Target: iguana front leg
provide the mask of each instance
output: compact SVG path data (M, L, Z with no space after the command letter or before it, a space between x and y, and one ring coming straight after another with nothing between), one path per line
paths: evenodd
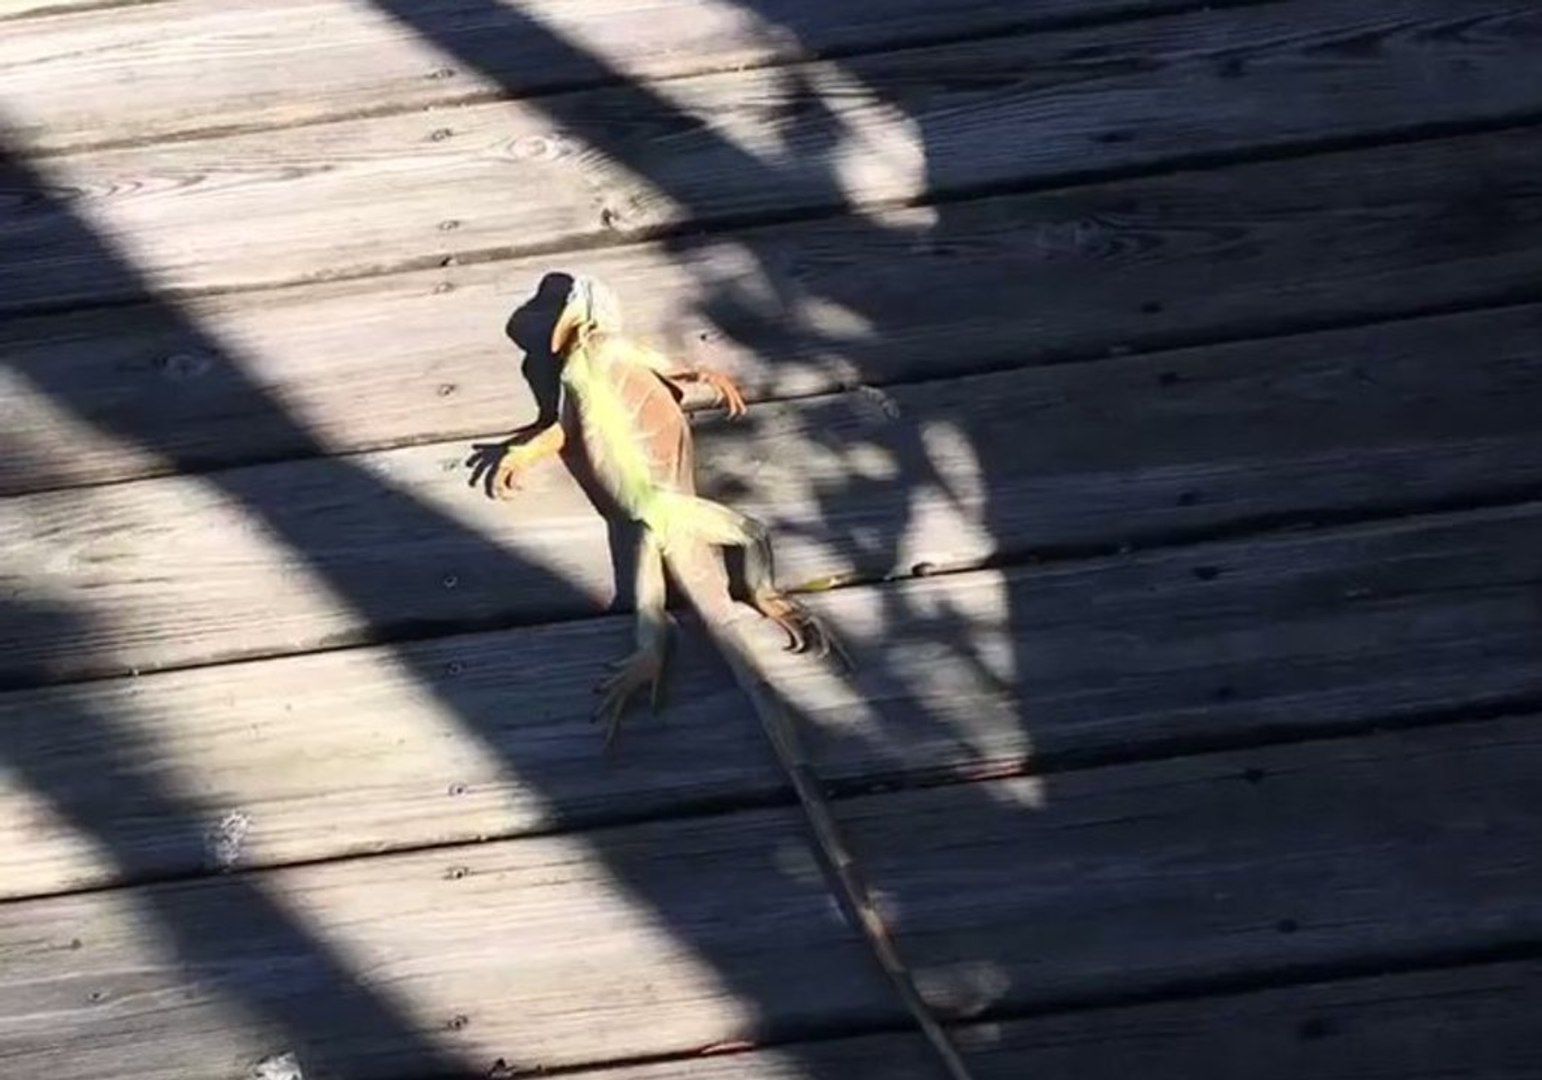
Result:
M668 639L667 584L663 552L655 535L645 528L639 541L636 574L636 648L629 656L610 666L617 672L600 683L596 691L605 695L594 713L596 719L603 717L606 721L605 745L609 748L619 731L621 717L631 697L644 686L650 687L650 704L655 714L659 706Z
M726 408L729 418L736 419L746 414L747 407L742 394L735 383L727 375L708 369L683 369L660 373L666 380L677 383L692 382L701 382L711 387L717 395L717 405Z
M565 431L560 422L554 422L523 443L508 448L498 465L493 480L493 491L501 498L511 498L519 489L519 482L521 474L540 461L557 454L563 449L566 439Z
M739 418L746 414L747 408L743 395L733 380L726 375L711 369L686 367L680 365L665 355L644 345L633 343L631 347L633 358L669 382L678 383L698 382L710 386L717 396L717 404L726 409L730 418Z

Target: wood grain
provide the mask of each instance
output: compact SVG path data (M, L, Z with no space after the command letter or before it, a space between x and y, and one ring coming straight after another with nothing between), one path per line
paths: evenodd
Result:
M776 532L780 574L791 585L856 574L875 577L952 567L1047 549L1103 547L1324 514L1371 514L1535 493L1542 474L1542 444L1535 421L1542 389L1536 307L1040 369L759 407L742 426L719 420L700 425L699 474L704 490L768 521ZM73 619L8 619L0 652L0 675L14 684L303 651L379 638L596 613L615 597L614 544L572 474L555 462L535 471L517 499L497 503L468 487L464 444L437 445L17 497L0 502L1 580L17 605L77 611Z
M1073 1076L1081 1080L1122 1080L1135 1074L1157 1080L1233 1080L1240 1075L1286 1080L1309 1076L1335 1080L1361 1080L1370 1075L1406 1080L1510 1080L1542 1069L1531 1033L1537 1008L1542 1007L1542 970L1534 963L1519 962L1385 977L1346 980L1190 1001L1073 1013L1069 1015L962 1027L959 1035L971 1051L971 1066L981 1080L1018 1080L1027 1075ZM934 1080L936 1067L918 1040L897 1036L871 1036L576 1074L622 1080L806 1080L809 1076L864 1080Z
M1099 172L1461 122L1493 122L1542 110L1542 88L1532 76L1542 17L1533 5L1416 0L1391 16L1347 0L1301 0L1058 35L993 40L480 106L71 156L48 161L50 195L0 207L0 225L16 238L0 269L0 310L142 296L145 290L228 289L436 265L449 258L546 251L645 237L658 231L1022 183L1061 183ZM144 278L132 283L80 232L84 221L119 248ZM1345 108L1343 88L1352 85L1354 107Z
M187 302L185 314L161 304L8 323L0 334L11 367L0 400L0 493L507 430L536 414L504 327L516 309L537 314L550 308L536 288L554 269L597 274L619 291L634 329L684 359L732 371L756 398L951 376L986 367L1033 363L1529 295L1542 298L1542 196L1530 179L1542 171L1542 140L1524 131L953 205L934 227L923 210L750 231L735 236L497 263ZM1431 348L1459 352L1489 331L1483 322L1453 323ZM520 316L515 335L527 347L549 325ZM1378 348L1371 338L1343 338L1345 349Z
M817 772L843 787L909 784L1335 732L1534 699L1542 692L1537 595L1542 510L1471 514L1126 556L1050 569L980 572L832 592L815 600L854 655L857 671L845 681L793 656L772 668L773 681L796 711ZM602 760L590 689L606 663L630 650L630 627L616 618L0 695L0 898L234 867L246 868L582 827L785 797L785 782L727 673L691 631L669 679L664 724L630 718L615 760Z
M876 891L890 893L895 924L914 966L934 971L929 994L939 1008L965 1014L991 1007L1047 1005L1070 997L1135 994L1185 982L1200 968L1211 978L1240 978L1261 967L1307 968L1341 962L1351 941L1361 943L1367 965L1413 954L1458 954L1483 942L1534 942L1542 926L1542 865L1528 850L1542 807L1528 788L1542 740L1536 717L1510 720L1065 774L1038 782L1000 781L997 790L939 789L853 802L845 816L848 837ZM1400 928L1383 921L1388 906L1415 925Z
M113 1067L152 1080L189 1075L234 1080L278 1048L294 1049L309 1072L393 1078L447 1063L480 1074L498 1059L545 1067L694 1049L714 1042L894 1017L810 871L795 811L779 809L570 835L0 906L0 1022L10 1063L24 1074L83 1080ZM1158 990L1205 980L1382 964L1394 957L1488 949L1542 932L1534 775L1542 762L1541 730L1531 718L1071 773L1034 784L1017 779L868 798L844 804L845 817L877 888L886 895L933 1002L955 1015ZM388 1004L393 1025L364 1031L359 1016Z
M99 10L116 9L149 4L169 3L171 0L0 0L0 21L40 20L48 16L77 14ZM48 27L47 22L34 22L26 28L29 33L37 31L41 27Z
M32 149L51 152L105 142L144 141L214 129L284 126L380 109L407 111L497 95L524 96L610 79L656 79L784 62L832 52L882 49L935 38L997 33L1036 23L1176 10L1192 5L1184 0L1045 0L1028 11L1008 0L966 0L943 8L916 0L856 0L834 7L811 0L786 0L771 7L665 0L643 5L610 0L530 0L515 7L478 0L426 0L410 5L349 3L342 0L164 0L145 10L115 10L17 27L0 46L5 94L21 136ZM37 8L85 7L102 0L35 0ZM4 0L0 19L25 10L34 0Z
M631 724L618 759L602 763L586 714L597 666L625 648L604 527L557 469L506 508L467 492L454 439L524 420L532 408L499 332L558 252L619 284L642 329L693 359L736 370L760 397L847 392L758 408L748 427L702 424L707 489L774 522L784 575L810 587L859 660L847 682L786 657L778 669L865 869L935 1007L957 1019L982 1076L1515 1076L1542 1071L1528 1034L1542 981L1530 960L1362 980L1346 974L1534 955L1542 920L1538 801L1542 503L936 577L934 572L1317 519L1420 512L1542 496L1539 144L1536 5L1415 0L1394 14L1308 0L766 68L757 65L1188 7L1187 0L818 6L650 3L176 0L62 14L1 0L0 100L10 128L0 149L0 314L121 299L131 307L5 320L1 341L0 682L31 684L201 663L216 667L0 693L0 1059L23 1076L247 1079L290 1051L313 1077L496 1076L622 1060L625 1079L927 1076L919 1046L900 1036L828 1037L904 1021L829 897L778 775L720 665L688 633L666 727ZM1511 132L1217 169L1218 162L1507 124ZM1177 345L1519 301L1527 305L1199 349ZM842 218L686 238L675 233L855 207ZM1065 190L879 211L919 199L1050 184ZM768 1050L693 1060L743 1039ZM1131 995L1201 998L1110 1009ZM853 575L907 579L822 592ZM1337 979L1222 997L1222 988Z
M1476 1080L1504 1080L1537 1072L1542 1061L1522 1017L1533 1015L1542 992L1542 970L1533 962L1318 984L1292 989L1077 1014L971 1029L966 1036L982 1080L1011 1080L1040 1075L1074 1076L1082 1080L1114 1080L1139 1075L1157 1080L1234 1080L1237 1076L1362 1078L1379 1076L1426 1080L1456 1076ZM874 1080L889 1074L873 1071Z

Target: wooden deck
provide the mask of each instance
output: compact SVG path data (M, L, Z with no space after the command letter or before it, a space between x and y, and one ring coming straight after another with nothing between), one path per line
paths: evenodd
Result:
M804 823L746 702L687 619L662 721L635 718L608 759L588 718L595 678L631 641L619 538L560 466L501 504L467 484L470 444L531 420L551 386L539 343L563 273L596 273L619 292L633 328L691 360L733 372L754 402L747 422L697 419L702 486L774 525L782 575L831 618L857 662L849 679L794 656L776 664L862 867L932 1003L982 1079L1331 1080L1542 1077L1542 82L1542 8L1529 0L845 0L0 0L0 1076L8 1080L499 1080L553 1070L595 1080L931 1080L941 1074L817 869Z

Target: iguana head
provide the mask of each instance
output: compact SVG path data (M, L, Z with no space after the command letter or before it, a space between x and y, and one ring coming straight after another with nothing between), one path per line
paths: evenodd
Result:
M593 278L576 275L552 332L551 349L555 355L564 356L594 331L619 332L622 324L619 304L611 290Z

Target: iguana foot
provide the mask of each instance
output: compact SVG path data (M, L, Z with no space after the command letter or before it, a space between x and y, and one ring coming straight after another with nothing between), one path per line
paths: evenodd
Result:
M675 385L676 394L683 394L679 384L690 382L703 383L711 387L717 398L716 404L726 409L729 419L737 419L746 414L747 407L741 391L730 377L714 370L701 368L694 368L662 374L665 380Z
M702 370L699 377L718 393L722 404L726 408L729 419L741 418L748 410L742 394L735 383L726 375L710 370Z
M802 653L812 649L821 658L827 658L832 652L849 668L851 664L848 656L836 637L831 633L825 620L815 615L802 605L780 593L762 593L753 598L754 605L761 614L779 626L789 636L787 651Z
M643 648L608 666L616 672L596 685L596 692L604 695L593 715L594 720L604 718L606 722L605 747L610 748L619 732L621 718L631 698L646 685L650 691L650 707L657 713L661 699L664 658L662 650Z
M524 472L544 459L562 451L566 440L564 429L556 422L543 427L529 426L502 442L473 444L473 450L465 465L472 470L471 485L482 484L489 495L503 499L513 498L520 488L520 480Z
M495 468L491 486L496 497L502 499L512 499L521 489L523 476L544 454L528 445L511 448Z

